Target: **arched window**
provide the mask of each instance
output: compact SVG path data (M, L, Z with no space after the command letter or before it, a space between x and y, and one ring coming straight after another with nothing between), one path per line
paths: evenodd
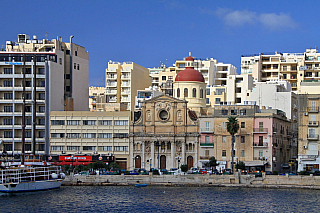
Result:
M203 98L203 89L200 89L200 98Z
M180 95L180 88L178 88L177 91L177 96L179 99Z
M188 89L186 87L184 90L184 97L188 97Z
M192 95L193 98L196 98L196 88L193 88Z

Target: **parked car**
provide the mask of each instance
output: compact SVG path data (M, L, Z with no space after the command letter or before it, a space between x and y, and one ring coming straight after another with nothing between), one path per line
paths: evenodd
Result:
M176 175L181 174L181 170L176 168L171 168L169 172L168 170L168 174L172 175Z
M219 170L215 169L213 169L212 174L220 175L218 174L220 174Z
M198 170L196 167L193 167L191 168L187 171L187 174L193 174L199 171Z
M206 169L201 169L198 171L202 174L207 174L208 173Z
M248 171L246 170L242 170L239 172L243 175L247 175L248 173Z
M139 175L138 171L136 170L132 170L134 171L130 171L130 175Z
M168 172L167 169L161 169L160 172L161 175L165 175L169 173Z
M273 172L271 171L266 171L265 174L268 175L273 175Z
M228 169L225 169L223 173L224 175L228 175L232 174L232 170L230 168L226 168Z
M138 170L138 173L141 175L147 175L150 173L145 169L142 168Z

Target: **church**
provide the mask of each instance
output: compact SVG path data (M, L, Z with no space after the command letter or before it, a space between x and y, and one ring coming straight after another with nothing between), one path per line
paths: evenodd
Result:
M197 167L199 142L199 121L198 117L201 109L206 107L206 85L203 76L199 71L195 70L193 65L194 59L190 56L186 58L186 69L178 73L173 84L173 97L165 95L158 96L148 100L143 101L141 110L134 113L134 118L130 128L130 169L137 168L143 168L149 171L151 168L162 169L178 168L183 164L187 164L188 168Z

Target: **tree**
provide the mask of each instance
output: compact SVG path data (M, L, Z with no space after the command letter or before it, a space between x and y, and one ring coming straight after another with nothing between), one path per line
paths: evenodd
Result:
M120 167L117 163L113 162L109 164L108 163L107 169L110 170L115 171L116 170L120 170Z
M238 131L239 130L239 126L237 118L233 116L230 116L228 119L227 126L227 130L232 137L232 155L231 153L232 159L232 174L234 171L234 149L235 135Z
M209 161L207 165L210 167L211 167L212 172L213 172L213 168L214 168L220 164L218 163L217 162L217 161L214 156L213 156L209 158Z
M236 166L237 171L239 169L244 170L245 168L245 163L243 161L239 161L238 165L237 163Z

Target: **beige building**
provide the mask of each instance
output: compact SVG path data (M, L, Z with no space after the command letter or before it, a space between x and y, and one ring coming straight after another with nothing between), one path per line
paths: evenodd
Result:
M302 53L268 53L264 54L264 53L258 55L244 56L241 57L241 74L247 74L252 75L255 81L262 82L273 80L285 80L290 82L293 91L298 91L300 88L300 82L307 80L320 80L319 70L320 72L320 54L317 49L306 49L306 51Z
M299 125L298 158L298 171L303 171L305 170L310 171L315 170L319 170L320 159L319 154L319 132L320 134L319 122L320 116L319 118L320 95L320 83L315 81L313 82L301 82L300 93L298 96L299 98Z
M55 110L88 110L88 77L89 55L85 48L72 42L72 35L69 43L64 42L59 38L50 40L44 39L37 39L36 35L32 38L28 35L19 33L17 42L7 41L5 51L0 51L0 96L1 126L0 130L1 140L3 141L1 150L3 150L10 154L20 154L22 150L23 131L25 130L25 150L27 154L34 150L40 154L49 153L49 121L50 111ZM23 128L23 100L25 100L25 128ZM34 99L36 99L36 105L32 104ZM25 76L25 87L23 86L24 76ZM23 71L25 67L25 74Z
M113 156L115 157L115 161L120 165L122 169L129 169L129 136L130 113L129 111L119 112L100 112L78 111L52 111L50 117L50 155L70 155L77 154L88 155Z
M133 111L135 107L134 105L135 101L135 96L137 96L137 90L146 88L152 85L151 80L149 76L149 70L135 63L131 62L124 62L122 63L110 61L108 63L108 67L106 70L106 99L107 103L122 103L127 104L127 110Z

